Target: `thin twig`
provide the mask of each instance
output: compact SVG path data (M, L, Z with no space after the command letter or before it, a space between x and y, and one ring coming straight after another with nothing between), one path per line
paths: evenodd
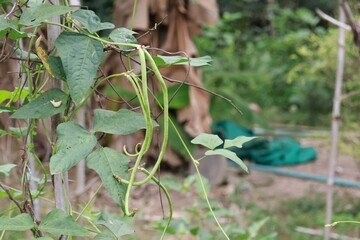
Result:
M346 30L351 31L351 26L348 26L350 25L343 23L345 22L341 22L328 15L319 9L316 9L316 13L323 19L337 26L345 29Z
M12 196L8 189L0 183L0 188L4 190L3 191L8 195L9 200L10 200L15 203L16 207L17 206L21 213L23 213L24 212L18 201L12 197Z

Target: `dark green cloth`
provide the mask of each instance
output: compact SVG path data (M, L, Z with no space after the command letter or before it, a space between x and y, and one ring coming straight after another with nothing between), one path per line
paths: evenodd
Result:
M240 159L247 159L259 164L277 166L298 164L308 162L316 159L317 154L315 148L311 147L301 147L300 143L291 138L277 138L270 140L263 137L260 137L244 144L242 148L232 148L231 150L235 152ZM212 132L223 139L233 139L239 136L256 136L252 130L237 124L231 121L220 121L212 124Z

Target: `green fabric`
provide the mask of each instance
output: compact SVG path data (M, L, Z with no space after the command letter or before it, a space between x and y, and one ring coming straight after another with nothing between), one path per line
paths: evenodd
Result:
M316 159L316 150L312 147L301 147L300 143L290 138L277 138L270 140L260 137L244 144L242 148L235 148L231 149L242 159L247 159L259 164L277 166L298 164L308 162ZM252 130L249 129L230 121L220 121L213 124L212 129L212 133L219 135L220 138L225 139L233 139L239 136L255 136Z

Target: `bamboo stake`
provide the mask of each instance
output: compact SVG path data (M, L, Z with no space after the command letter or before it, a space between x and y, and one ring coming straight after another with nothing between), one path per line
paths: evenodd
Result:
M330 224L332 220L332 216L334 183L335 170L337 158L338 150L339 133L340 117L341 95L343 76L344 69L345 47L345 29L341 27L339 28L338 47L338 59L336 76L335 93L333 101L332 120L332 135L330 156L328 166L327 192L326 195L326 216L325 223ZM340 2L339 13L339 21L344 24L345 21L345 14ZM324 233L324 240L329 240L331 235L331 228L325 228Z
M55 174L53 180L55 196L55 207L61 209L66 213L66 205L67 207L65 196L68 196L67 192L68 190L68 173L66 172L62 174ZM61 32L61 28L57 26L51 25L47 25L48 49L49 50L53 50L55 41ZM60 115L55 115L51 120L51 129L52 129L51 133L53 143L56 139L56 127L60 122ZM52 79L51 83L52 87L63 88L60 80ZM52 22L60 23L60 17L58 16L51 19ZM53 5L60 5L59 0L53 0Z

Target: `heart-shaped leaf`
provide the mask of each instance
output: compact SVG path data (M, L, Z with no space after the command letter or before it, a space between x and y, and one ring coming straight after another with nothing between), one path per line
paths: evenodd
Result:
M88 231L83 227L79 224L75 222L72 216L65 215L65 214L62 210L58 209L54 209L46 215L41 221L41 222L39 226L39 230L56 235L82 236L86 236L88 235Z
M30 26L35 26L53 17L61 15L71 11L72 9L71 7L65 6L59 6L48 4L43 4L38 6L34 6L30 8L26 8L21 15L19 22L21 25Z
M117 238L117 239L121 237L122 236L132 234L134 233L134 229L127 223L117 219L106 220L108 221L101 220L95 223L97 225L102 225L109 229Z
M127 157L121 153L117 151L110 148L99 148L87 157L87 164L88 168L93 169L100 177L106 189L112 198L123 208L124 206L123 199L124 201L127 185L121 184L116 180L114 176L126 179L128 178L128 167L129 161Z
M192 140L191 139L191 143L195 144L199 144L204 146L210 149L214 149L223 143L223 141L218 135L203 133L202 133L196 137Z
M114 24L107 22L101 22L100 18L96 15L94 11L90 10L80 9L72 13L72 17L76 20L80 22L90 33L94 33L105 29L112 29L116 26Z
M41 95L29 103L19 108L15 113L11 115L11 118L20 119L42 119L50 117L56 114L61 113L65 111L68 96L62 90L55 88L53 88L42 94Z
M0 217L0 231L23 231L31 229L35 227L35 224L32 218L27 214L21 214L12 218L8 217L9 216L4 215Z
M121 109L117 112L113 111L100 109L96 109L94 112L94 123L93 132L102 132L112 134L116 134L125 135L133 133L141 129L146 129L146 124L145 117L141 114L136 112L125 109ZM153 120L153 126L155 127L159 125Z
M55 45L59 53L62 63L70 93L72 98L76 104L79 104L85 97L96 77L98 68L103 58L103 45L98 41L79 33L69 32L62 32L55 42Z
M56 131L57 135L56 150L54 155L50 158L50 168L51 174L60 173L64 172L68 170L79 162L83 159L92 151L95 146L97 142L96 137L89 132L80 125L74 122L66 122L58 125Z
M133 31L126 28L117 28L110 33L109 38L115 42L122 43L126 43L137 44L137 40L136 39L133 35L137 33ZM124 51L128 51L134 49L133 47L125 46L119 46L120 49Z

